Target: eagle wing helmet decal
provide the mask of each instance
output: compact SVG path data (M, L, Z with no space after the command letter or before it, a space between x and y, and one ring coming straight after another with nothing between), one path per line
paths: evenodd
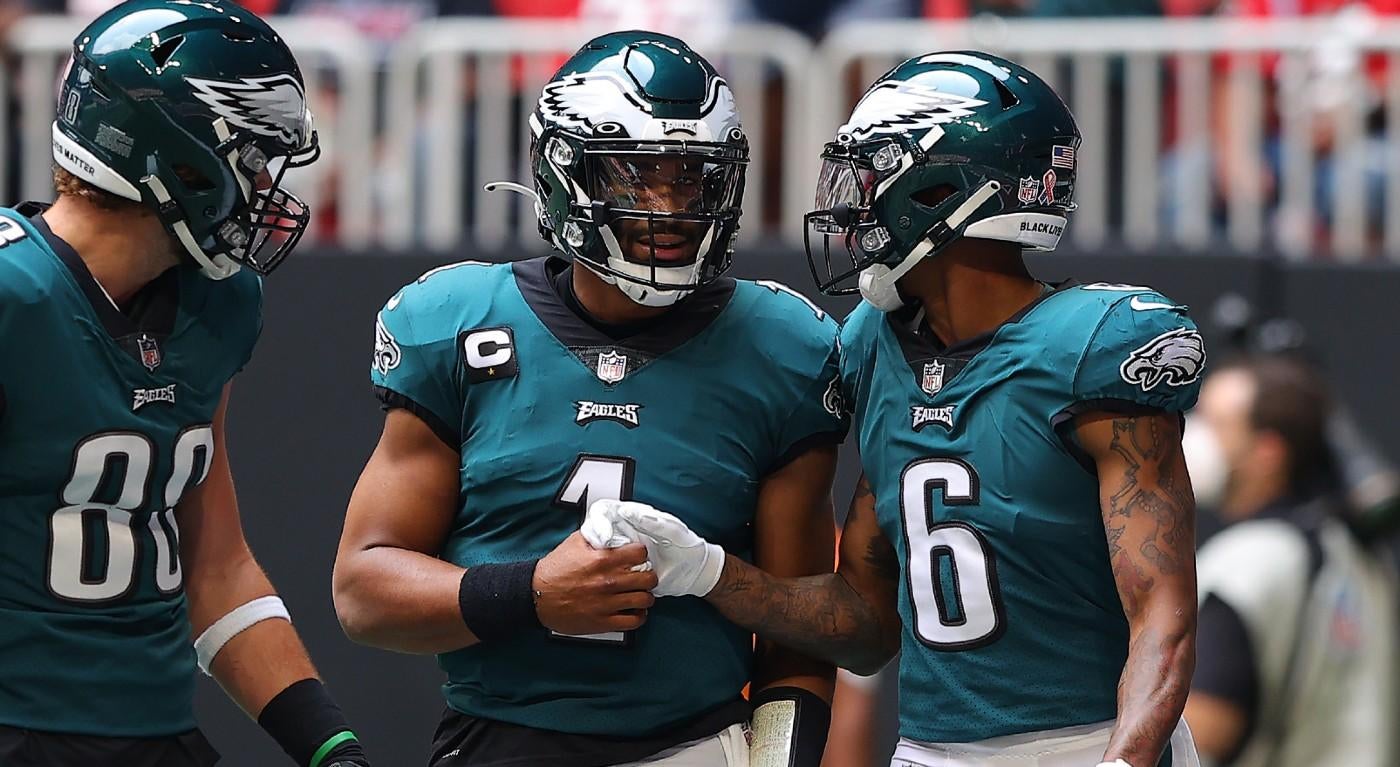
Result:
M186 81L194 88L194 95L232 125L260 135L275 138L289 145L299 147L304 146L309 138L311 119L302 87L292 75L282 74L263 78L243 78L237 81L221 81L187 77Z
M883 84L867 93L856 106L849 121L838 130L838 134L859 141L880 133L897 133L945 124L974 114L975 109L988 103L979 99L941 91L907 81L891 81Z
M1164 382L1169 386L1180 386L1192 383L1199 379L1204 368L1205 356L1203 339L1197 331L1180 328L1159 335L1132 352L1120 367L1120 374L1124 381L1138 385L1146 392Z
M598 116L636 113L643 122L651 117L651 106L637 95L631 87L611 72L591 72L567 76L546 85L538 103L540 111L556 122L570 129L592 129Z

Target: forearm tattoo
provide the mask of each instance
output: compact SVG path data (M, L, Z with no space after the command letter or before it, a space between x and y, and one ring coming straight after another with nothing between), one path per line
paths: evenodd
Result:
M1114 488L1105 488L1104 521L1110 558L1125 612L1134 628L1127 664L1121 677L1118 690L1119 718L1105 759L1121 758L1133 765L1155 765L1183 710L1194 661L1194 498L1181 456L1179 434L1163 416L1115 419L1109 449L1121 459L1124 469ZM1156 590L1175 596L1174 608L1145 614L1150 595Z
M885 636L880 611L886 606L870 604L840 573L796 578L778 578L731 558L717 586L706 598L730 620L768 640L810 656L858 670L877 667L883 663L890 638ZM898 582L900 570L895 549L883 536L876 536L871 541L862 559L880 579L888 581L892 591ZM857 502L872 493L863 478L855 493Z

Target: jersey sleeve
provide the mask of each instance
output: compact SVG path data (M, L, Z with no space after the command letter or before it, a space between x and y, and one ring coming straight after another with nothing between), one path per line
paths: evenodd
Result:
M872 357L871 351L874 341L872 333L873 322L871 312L878 311L863 301L846 319L842 326L839 341L839 372L841 383L841 394L846 410L851 414L853 421L858 422L864 409L865 398L868 393L868 377L870 373Z
M409 285L389 300L376 316L371 378L376 395L385 409L400 408L410 411L427 423L444 442L456 450L460 445L462 397L457 374L455 333L448 329L435 330L432 316L425 316L414 300L417 296L416 285Z
M1101 406L1106 410L1137 409L1183 412L1195 405L1206 360L1203 338L1185 308L1155 293L1144 293L1122 298L1110 306L1087 344L1075 373L1073 390L1080 407Z
M833 322L830 349L819 373L812 379L808 388L780 428L778 468L812 448L826 444L838 444L843 441L849 427L849 418L842 394L839 366L839 350Z

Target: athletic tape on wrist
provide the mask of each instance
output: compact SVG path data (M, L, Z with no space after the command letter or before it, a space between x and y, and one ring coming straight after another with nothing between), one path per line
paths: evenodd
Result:
M755 694L752 701L754 709L751 725L750 767L818 767L822 759L830 723L830 705L812 692L801 688L784 686L766 689Z
M260 622L271 619L281 619L291 621L290 615L280 597L273 595L252 600L234 609L216 621L201 633L194 643L199 668L207 675L211 673L210 668L215 657L229 641L242 632Z

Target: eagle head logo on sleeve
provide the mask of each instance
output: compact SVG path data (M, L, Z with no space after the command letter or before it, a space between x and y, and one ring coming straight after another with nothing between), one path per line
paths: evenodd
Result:
M1127 383L1137 385L1145 392L1150 391L1162 383L1175 387L1192 383L1199 379L1204 368L1205 354L1203 339L1198 331L1179 328L1159 335L1129 354L1128 358L1120 365L1120 375Z
M402 354L401 349L395 338L384 324L382 318L377 318L375 326L375 346L372 367L382 375L386 375L400 364Z

